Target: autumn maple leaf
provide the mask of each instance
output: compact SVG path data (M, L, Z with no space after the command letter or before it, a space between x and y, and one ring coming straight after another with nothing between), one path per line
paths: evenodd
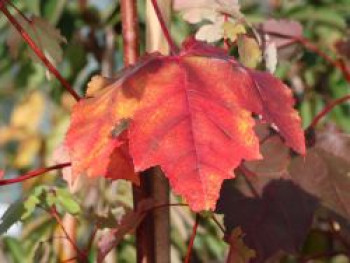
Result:
M92 94L90 98L83 99L73 109L72 122L67 135L66 144L69 149L72 160L73 173L81 172L86 169L89 176L107 175L113 171L113 178L124 178L134 180L125 173L117 175L115 171L127 163L120 160L127 156L131 158L137 172L159 165L167 176L174 191L184 197L194 211L214 209L221 185L223 180L234 176L233 171L243 160L255 160L261 158L259 150L259 141L254 130L255 120L251 113L261 116L263 120L275 125L285 140L286 144L299 153L305 153L304 137L298 114L293 108L294 103L291 92L283 83L269 74L248 69L239 64L234 58L227 56L224 50L191 40L185 43L180 54L169 56L154 54L144 58L134 66L126 70L116 79L106 81L106 85ZM120 155L121 145L128 145L130 155L125 151ZM121 138L122 131L125 127L127 131L127 138ZM108 169L113 163L114 169Z

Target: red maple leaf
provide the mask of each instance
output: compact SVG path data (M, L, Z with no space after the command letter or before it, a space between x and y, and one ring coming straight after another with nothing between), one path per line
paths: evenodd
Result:
M119 156L111 155L115 151L120 152L123 139L113 135L123 123L128 122L128 139L131 155L136 172L155 166L160 165L175 192L184 196L191 208L195 211L214 208L223 179L234 177L233 170L244 160L253 160L261 158L259 150L259 141L254 131L255 120L251 113L259 114L265 121L275 125L285 140L286 144L298 152L304 154L305 150L304 136L301 128L299 115L293 108L294 103L291 92L283 83L269 74L248 69L244 67L233 58L226 55L224 51L192 40L185 43L181 53L173 56L163 56L156 54L146 57L133 67L126 70L113 83L99 89L89 98L80 101L73 110L71 125L67 135L67 143L72 160L73 174L85 170L92 176L110 173L106 164L118 162L123 166ZM125 174L115 174L114 178L136 179Z

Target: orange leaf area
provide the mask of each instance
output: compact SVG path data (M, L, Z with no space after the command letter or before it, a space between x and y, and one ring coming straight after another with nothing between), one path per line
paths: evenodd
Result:
M243 160L260 160L259 141L254 131L255 120L251 113L258 115L278 129L288 145L298 152L304 154L305 148L303 131L300 126L300 119L293 107L294 103L291 92L284 84L269 74L255 71L245 68L231 57L226 56L223 51L192 40L185 45L181 54L172 56L149 55L134 66L125 70L116 80L94 81L88 86L94 91L89 93L90 97L80 101L73 109L71 125L66 140L72 161L73 174L77 175L84 172L89 176L103 176L128 179L137 182L136 176L132 168L139 172L151 167L160 165L175 192L182 195L194 211L214 209L221 185L223 180L234 176L233 171Z

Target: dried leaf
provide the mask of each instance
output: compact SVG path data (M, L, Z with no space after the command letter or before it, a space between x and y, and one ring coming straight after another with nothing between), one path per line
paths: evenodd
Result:
M181 11L187 21L195 23L199 22L204 19L208 19L208 14L214 14L214 16L219 15L223 13L236 17L240 17L240 8L238 0L190 0L192 1L184 0L174 0L174 9L177 11Z
M251 259L255 258L256 256L256 252L248 247L246 245L243 240L244 235L242 230L241 227L236 227L232 232L230 238L229 237L230 247L229 254L228 256L227 263L249 263Z
M142 221L146 215L148 210L154 205L153 199L145 199L140 202L137 207L136 211L129 211L122 219L119 225L114 229L113 229L103 236L101 238L98 242L98 255L97 262L102 263L107 254L114 248L118 245L125 235L133 231Z
M299 22L290 20L286 20L280 19L282 20L269 19L261 24L261 28L264 32L268 34L272 42L274 42L277 48L285 47L294 42L294 38L297 38L302 37L303 33L303 28L301 24ZM287 37L282 37L278 35L282 35Z
M271 179L277 179L282 177L286 173L291 160L290 149L284 145L282 139L278 135L274 135L265 140L261 146L261 153L263 157L263 160L245 162L245 166L251 171L255 173L259 177L267 177Z
M226 36L226 34L224 27L224 23L227 19L231 24L235 24L235 20L231 18L239 18L242 16L239 10L240 9L239 5L238 0L194 0L190 1L184 0L175 0L174 3L174 9L181 12L183 19L189 22L194 24L199 23L203 21L209 22L209 24L202 25L199 29L196 34L196 39L209 42L215 42L220 40ZM233 29L229 29L227 36L230 35L233 37L232 30ZM232 16L228 19L227 16ZM242 28L236 30L240 31Z
M200 27L195 36L197 40L209 42L216 42L223 38L224 32L223 26L223 21L218 20L213 23L204 25Z
M289 171L289 177L307 192L320 199L323 205L348 220L350 220L350 162L336 156L322 149L316 149L309 150L305 158L296 158L291 164Z

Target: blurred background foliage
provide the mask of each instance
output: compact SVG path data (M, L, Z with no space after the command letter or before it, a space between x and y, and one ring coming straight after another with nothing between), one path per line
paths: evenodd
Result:
M0 22L0 167L6 171L6 177L10 178L36 168L53 164L52 155L62 140L69 123L69 114L74 101L53 77L48 74L44 66L33 59L24 42L13 39L14 30L1 12ZM83 95L88 81L94 74L115 72L123 67L120 7L117 0L38 0L25 1L14 0L13 4L28 17L40 17L59 29L66 42L62 39L62 55L56 47L57 68L79 94ZM270 17L296 20L302 23L304 30L304 36L333 58L342 58L347 64L350 57L350 37L349 33L350 13L350 0L241 0L242 10L251 23L259 23ZM315 54L297 45L290 50L279 50L279 60L276 75L284 80L293 89L302 118L304 127L308 126L315 115L329 102L350 93L349 88L341 72ZM64 199L60 213L70 212L75 203L82 208L76 211L76 228L78 245L86 246L95 227L100 229L113 225L124 212L132 206L130 185L124 181L109 183L102 179L92 182L84 182L75 194ZM57 223L42 209L33 209L30 214L6 234L6 229L0 229L3 234L0 241L0 262L59 262L64 256L64 244ZM5 210L9 204L15 203L10 215L14 222L21 218L23 208L23 200L31 196L40 185L62 189L67 187L64 181L54 173L49 173L44 176L20 184L2 187L0 194L1 209ZM222 234L210 220L202 220L198 235L195 241L195 256L198 262L222 262L227 254L227 246L222 240ZM194 218L187 208L175 207L171 209L172 229L172 262L181 262L185 254ZM333 123L340 130L350 133L350 103L345 103L333 110L323 123ZM135 253L133 236L129 236L105 262L135 262ZM332 245L331 240L319 233L311 233L305 245L303 253L322 252ZM178 44L195 29L184 22L178 14L174 14L171 32ZM141 43L141 50L144 51L145 24L144 1L139 0L139 10ZM330 262L350 262L346 257L334 257ZM113 48L111 54L108 40L112 36ZM92 248L90 257L93 263L94 253ZM294 262L292 257L283 261Z

